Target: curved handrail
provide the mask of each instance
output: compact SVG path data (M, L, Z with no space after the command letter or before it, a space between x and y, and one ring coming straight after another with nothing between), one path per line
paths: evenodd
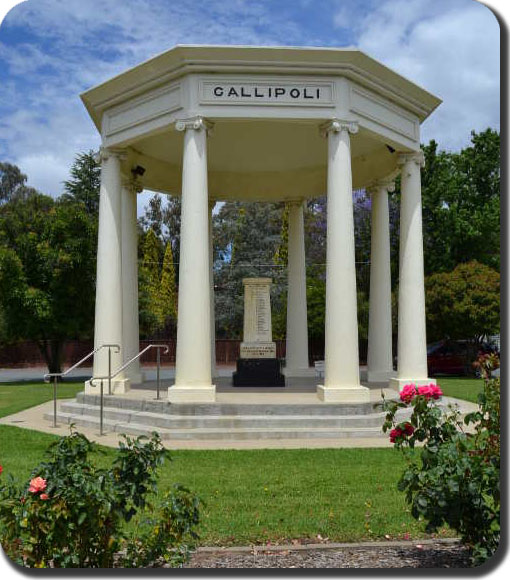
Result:
M97 352L103 348L114 348L118 349L114 352L120 352L120 346L117 344L103 344L96 348L71 367L64 372L58 373L48 373L44 374L43 379L44 380L51 377L56 377L60 376L61 377L65 376L73 370L75 369Z
M156 348L158 349L165 348L164 354L168 354L169 350L168 345L158 344L151 344L146 347L110 375L95 377L90 378L90 385L94 388L94 381L98 381L102 380L111 379L118 375L118 374L124 370L147 351L152 348Z
M53 427L56 428L57 426L57 377L64 377L79 366L93 355L103 348L108 348L110 354L112 348L117 350L115 351L120 353L120 346L117 344L102 344L96 348L76 363L71 367L65 371L60 373L48 373L44 374L43 379L45 381L51 377L54 379L53 384Z

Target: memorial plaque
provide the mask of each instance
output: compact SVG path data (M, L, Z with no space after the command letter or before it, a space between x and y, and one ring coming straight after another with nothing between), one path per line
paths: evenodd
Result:
M243 341L240 348L240 358L237 362L237 370L233 376L234 386L285 386L285 380L281 372L281 362L276 357L276 345L272 340L272 332L270 294L271 278L248 278L243 280L245 291L244 322Z

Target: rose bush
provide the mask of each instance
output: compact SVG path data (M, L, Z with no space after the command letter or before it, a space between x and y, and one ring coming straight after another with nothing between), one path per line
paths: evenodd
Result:
M189 553L189 545L197 536L195 530L199 522L200 499L184 488L178 486L165 495L161 504L154 507L157 470L167 454L156 432L148 442L142 437L132 439L124 435L112 466L108 469L97 468L89 459L89 454L95 447L84 435L72 431L70 436L60 438L48 451L49 458L35 468L28 483L20 485L12 477L4 478L0 483L0 541L10 559L26 567L126 567L154 565L161 558L173 565L181 565ZM129 533L126 525L135 515L140 516L136 537ZM160 531L148 550L144 539L151 540L156 528Z
M458 409L453 407L443 408L437 403L442 395L441 389L434 384L418 387L411 384L404 387L400 394L400 401L385 401L386 418L383 428L384 432L390 431L390 441L406 456L407 466L398 483L398 488L405 492L413 517L425 519L427 532L434 532L446 524L459 533L463 542L471 551L473 564L478 565L490 558L498 548L500 536L500 407L499 403L500 379L490 379L490 370L496 362L485 358L478 361L484 378L484 391L479 397L479 410L466 416L462 422ZM397 413L411 415L403 422L398 422ZM470 433L463 429L467 426L471 426ZM413 451L417 443L422 445Z

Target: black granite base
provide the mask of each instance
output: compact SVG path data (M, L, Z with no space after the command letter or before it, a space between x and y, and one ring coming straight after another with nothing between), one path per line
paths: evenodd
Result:
M237 359L237 370L233 374L233 385L241 387L247 386L268 387L285 387L285 378L281 371L281 360L275 358L243 359Z

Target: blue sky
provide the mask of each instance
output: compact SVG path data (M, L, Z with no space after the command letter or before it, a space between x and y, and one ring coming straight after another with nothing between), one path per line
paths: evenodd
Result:
M471 129L499 128L499 25L491 10L474 0L80 0L28 0L13 8L0 25L0 160L15 163L28 175L30 184L49 194L59 195L75 153L99 147L99 137L79 98L79 93L142 61L179 43L274 45L355 46L442 98L443 104L422 127L422 142L435 138L442 148L456 150L468 144Z

